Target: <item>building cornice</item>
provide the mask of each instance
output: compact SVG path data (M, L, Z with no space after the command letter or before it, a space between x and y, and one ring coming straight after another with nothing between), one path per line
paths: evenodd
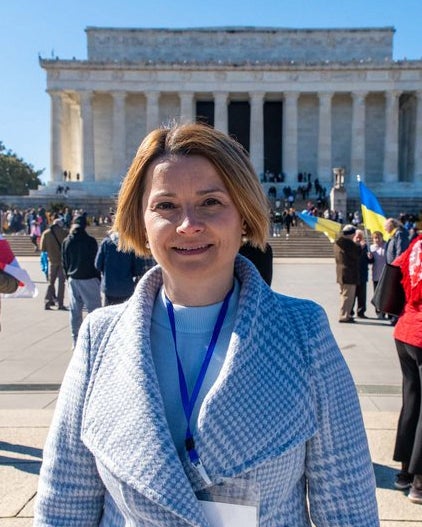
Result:
M396 70L409 69L422 69L422 60L407 60L376 62L369 60L363 60L343 62L337 62L327 61L307 63L292 61L284 61L279 63L258 61L252 62L238 62L234 63L221 61L213 62L188 61L172 62L143 61L137 62L103 62L83 60L53 59L44 59L40 57L39 62L41 67L46 70L137 70L141 68L150 71L158 70L163 71L179 70L194 71L220 70L227 71L293 71L304 70L308 71L353 70L377 70L392 69Z

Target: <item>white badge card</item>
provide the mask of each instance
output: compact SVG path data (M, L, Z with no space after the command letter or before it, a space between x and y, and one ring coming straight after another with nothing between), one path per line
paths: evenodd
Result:
M257 506L245 505L199 500L205 515L211 527L257 527Z
M225 479L221 483L205 489L196 493L197 497L205 515L211 527L257 527L259 524L259 493L258 486L252 477Z

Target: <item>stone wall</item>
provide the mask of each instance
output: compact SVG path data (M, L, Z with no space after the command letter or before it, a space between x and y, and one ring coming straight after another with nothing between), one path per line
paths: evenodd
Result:
M268 64L293 61L300 62L333 62L370 60L378 62L392 59L392 49L394 29L390 27L365 29L295 29L259 28L145 29L98 28L90 27L86 29L88 40L88 60L95 62L140 62L179 63L196 61L200 63L261 62Z

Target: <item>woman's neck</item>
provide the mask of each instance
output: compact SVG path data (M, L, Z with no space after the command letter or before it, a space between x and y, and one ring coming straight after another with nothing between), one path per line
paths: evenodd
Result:
M174 304L185 306L205 306L218 303L223 301L226 295L232 287L234 278L232 273L228 278L218 280L214 279L210 280L204 280L200 282L196 280L184 280L183 283L179 281L170 279L163 274L163 282L165 293L169 300Z

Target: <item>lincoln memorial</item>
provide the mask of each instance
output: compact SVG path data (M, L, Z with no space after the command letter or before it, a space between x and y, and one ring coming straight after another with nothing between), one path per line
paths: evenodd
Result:
M242 27L179 29L128 29L87 27L87 60L52 58L40 58L40 64L47 74L47 90L51 98L51 151L50 188L63 183L64 173L72 189L95 195L115 193L143 137L155 127L177 121L201 120L236 137L247 149L259 177L264 181L266 172L280 176L282 184L296 188L299 174L310 174L329 190L333 185L333 167L344 168L344 187L350 195L357 194L356 174L379 196L422 196L422 60L393 60L393 38L395 30L391 27L343 29L294 29Z

